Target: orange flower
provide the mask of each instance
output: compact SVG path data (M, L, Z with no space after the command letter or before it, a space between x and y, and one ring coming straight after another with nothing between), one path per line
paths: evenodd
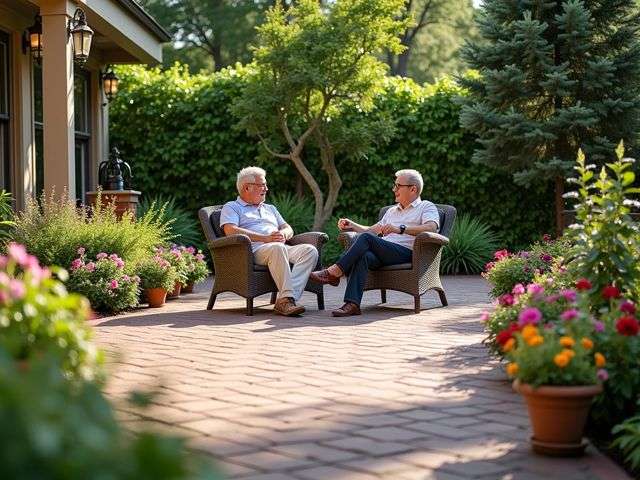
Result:
M521 333L523 338L523 339L527 340L530 338L539 334L538 328L531 324L526 324L523 328Z
M570 349L563 349L561 353L562 354L567 355L570 359L574 357L576 352Z
M571 359L571 357L563 353L560 353L554 356L554 362L558 367L562 368L566 367L569 363Z
M604 355L597 351L594 355L595 363L598 368L603 368L606 364L606 360L604 356Z
M584 348L588 350L592 349L594 345L593 341L591 339L584 337L583 339L582 337L581 343L583 347Z
M527 339L526 341L528 345L533 347L538 346L544 343L544 338L538 334Z
M515 376L517 373L519 369L519 367L517 363L509 363L506 368L508 376Z
M560 345L566 348L571 348L575 345L575 341L572 337L566 336L562 336L559 341L560 341Z
M507 342L503 345L502 350L504 352L508 352L512 350L514 348L516 341L514 338L511 338L507 340Z

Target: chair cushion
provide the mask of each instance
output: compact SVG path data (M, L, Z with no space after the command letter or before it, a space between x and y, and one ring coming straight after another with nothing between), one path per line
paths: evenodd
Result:
M268 271L268 267L263 265L255 264L254 262L254 271Z
M403 264L398 264L381 267L379 270L408 270L412 269L412 263L401 263Z

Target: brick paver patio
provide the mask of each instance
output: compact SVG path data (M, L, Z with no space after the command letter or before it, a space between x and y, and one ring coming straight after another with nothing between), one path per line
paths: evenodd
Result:
M628 478L616 465L591 447L583 459L555 459L536 456L529 451L528 417L519 396L513 393L500 366L491 360L481 342L483 335L477 316L488 306L487 285L478 277L453 277L444 279L451 306L438 309L435 292L427 293L422 300L427 308L416 316L410 296L389 292L387 306L377 306L378 292L365 293L363 316L339 320L316 310L314 297L305 295L303 302L310 310L304 317L289 319L273 315L271 305L256 309L255 317L244 317L244 300L231 294L219 297L214 313L205 311L209 285L158 310L142 309L131 314L95 320L97 342L118 354L106 392L119 401L133 388L157 388L159 393L150 409L142 413L125 406L119 408L122 419L133 428L150 421L188 437L191 446L214 457L229 478L276 480L455 479L513 479L612 480ZM327 308L340 305L342 289L327 288ZM258 307L268 302L268 295L256 301Z

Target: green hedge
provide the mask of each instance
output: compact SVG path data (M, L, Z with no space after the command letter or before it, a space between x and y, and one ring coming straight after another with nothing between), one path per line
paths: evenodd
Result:
M251 163L267 169L272 192L294 192L297 176L293 166L285 161L269 158L257 142L238 129L229 108L242 87L244 68L230 69L211 75L190 75L185 67L175 67L164 72L136 67L120 68L121 90L110 108L111 143L119 147L133 167L135 186L147 194L174 195L180 205L194 212L201 206L222 203L235 197L235 173ZM400 168L415 168L423 173L425 180L424 198L440 203L449 203L489 224L502 239L503 245L512 248L527 244L553 228L553 200L550 188L540 186L527 189L514 185L511 176L470 162L476 139L459 127L459 106L456 98L465 93L446 79L435 85L418 86L413 81L389 78L386 94L380 97L373 115L390 114L396 121L396 132L391 142L363 159L338 158L337 162L344 183L335 212L339 216L357 215L374 219L379 207L392 202L393 173ZM311 150L307 155L313 169L322 177ZM314 202L309 194L306 201Z

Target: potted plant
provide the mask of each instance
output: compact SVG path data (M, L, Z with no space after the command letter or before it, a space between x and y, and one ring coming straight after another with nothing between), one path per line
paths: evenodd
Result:
M169 249L161 247L156 248L156 254L167 261L174 269L176 273L173 288L170 288L167 294L167 299L173 299L179 297L182 285L186 283L188 267L186 256L177 245L171 245L173 246Z
M602 382L609 376L604 367L606 363L605 357L597 348L598 323L592 320L589 312L574 307L565 309L560 318L545 318L537 307L527 307L520 313L518 321L519 330L502 346L503 350L510 362L507 366L507 373L514 379L513 388L525 397L533 431L531 441L533 450L538 453L556 456L574 456L582 454L586 446L583 433L590 407L595 396L602 392Z
M205 261L204 256L200 250L197 250L193 247L180 247L187 264L186 281L182 286L181 292L186 294L193 293L194 285L206 279L209 274L209 270Z
M177 276L176 271L166 259L159 255L144 260L138 264L137 270L140 280L142 289L149 307L154 308L161 307L165 302L168 291L174 288Z

